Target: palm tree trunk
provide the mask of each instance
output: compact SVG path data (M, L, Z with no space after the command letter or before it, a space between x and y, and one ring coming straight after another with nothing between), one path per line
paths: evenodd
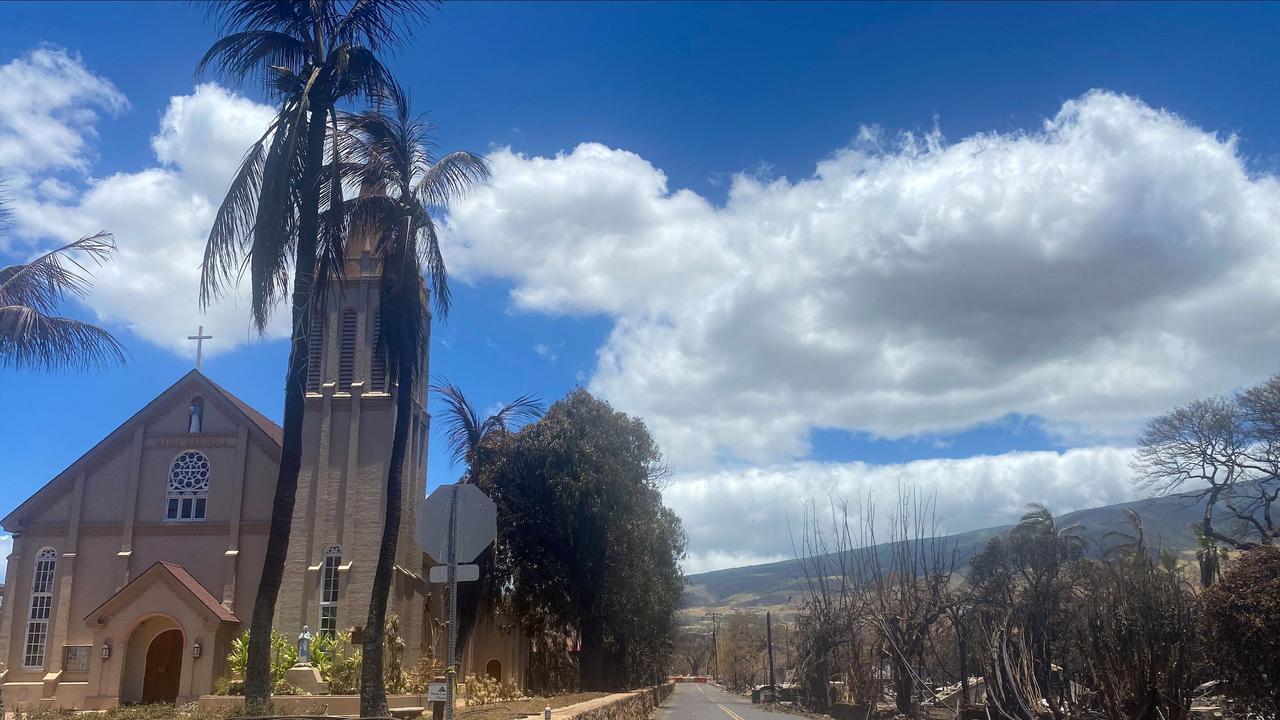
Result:
M396 413L391 454L387 473L385 515L380 550L374 577L367 621L362 659L362 679L360 712L362 717L386 717L390 715L383 674L384 634L386 611L397 549L402 507L402 474L412 416L413 387L412 358L401 358L397 364Z
M300 207L292 305L292 337L286 381L282 447L265 558L251 621L245 675L246 704L253 712L263 712L270 701L270 643L275 609L283 577L290 540L298 478L300 470L308 355L307 340L310 335L310 305L316 260L319 224L319 169L322 165L326 130L324 120L327 110L319 108L312 111L307 140L307 165L303 180L305 194Z

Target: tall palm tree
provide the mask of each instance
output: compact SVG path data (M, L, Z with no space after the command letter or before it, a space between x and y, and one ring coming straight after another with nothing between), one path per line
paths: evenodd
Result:
M84 237L39 256L29 262L0 268L0 367L52 370L79 369L125 362L125 354L122 345L105 330L89 323L55 315L58 307L69 297L85 297L88 288L87 267L76 256L82 256L99 265L108 259L115 248L110 233L101 233Z
M370 234L377 239L375 256L381 267L378 341L395 381L396 415L386 481L384 525L371 594L362 659L361 712L362 716L389 716L383 670L384 626L401 522L403 465L421 376L426 372L428 353L429 293L440 316L448 315L449 299L446 268L441 254L433 214L445 210L449 202L489 175L488 165L482 156L467 152L453 152L436 159L430 151L431 125L411 113L409 99L400 89L391 86L373 110L342 117L338 145L345 172L360 184L361 194L346 203L352 235ZM428 280L424 288L424 270Z
M518 423L536 421L543 413L544 408L540 400L529 394L521 395L483 419L459 387L447 381L441 381L430 388L444 404L444 409L437 421L443 423L446 445L452 462L465 468L461 482L478 482L479 449L489 438L508 432ZM492 553L484 553L479 559L481 581L459 585L457 643L460 648L465 647L469 636L484 608L492 605L498 584L494 572L494 559Z
M303 414L312 312L325 302L328 278L341 272L343 230L341 177L336 159L326 163L326 139L336 139L337 104L361 96L374 96L396 83L376 53L401 44L432 3L415 0L242 0L236 3L213 3L208 6L226 34L207 50L197 68L197 76L215 67L235 82L258 77L278 106L275 118L246 154L217 213L206 245L201 281L202 306L223 292L246 267L250 277L252 316L260 332L288 290L289 274L293 270L291 344L285 383L284 431L266 555L250 626L245 688L247 705L262 709L270 698L270 632L288 550L301 456Z

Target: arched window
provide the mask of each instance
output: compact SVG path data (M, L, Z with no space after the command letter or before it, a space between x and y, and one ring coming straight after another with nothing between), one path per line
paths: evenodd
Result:
M341 563L341 547L337 545L332 545L325 549L321 580L318 629L320 634L332 637L337 633L337 623L339 592L339 575Z
M196 396L192 398L189 408L189 417L188 432L191 434L198 434L202 432L204 405L203 397Z
M165 519L171 521L201 521L205 519L209 484L209 461L205 455L195 450L186 450L176 457L171 466L165 512Z
M53 599L54 578L58 553L52 548L45 547L37 554L33 576L30 609L23 655L23 667L28 668L43 668L45 661L45 651Z

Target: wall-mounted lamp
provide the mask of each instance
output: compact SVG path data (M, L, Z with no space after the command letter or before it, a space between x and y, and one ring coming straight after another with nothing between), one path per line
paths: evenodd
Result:
M101 658L105 660L110 658L111 654L111 646L108 641L104 641L101 647L100 652Z
M192 657L197 659L201 657L202 652L202 648L201 643L197 640L192 647Z

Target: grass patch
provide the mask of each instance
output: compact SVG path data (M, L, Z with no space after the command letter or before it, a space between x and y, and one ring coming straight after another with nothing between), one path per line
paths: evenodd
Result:
M455 720L509 720L540 713L548 706L556 709L606 696L610 693L596 692L588 692L546 697L534 697L510 701L506 701L466 708L455 712Z

